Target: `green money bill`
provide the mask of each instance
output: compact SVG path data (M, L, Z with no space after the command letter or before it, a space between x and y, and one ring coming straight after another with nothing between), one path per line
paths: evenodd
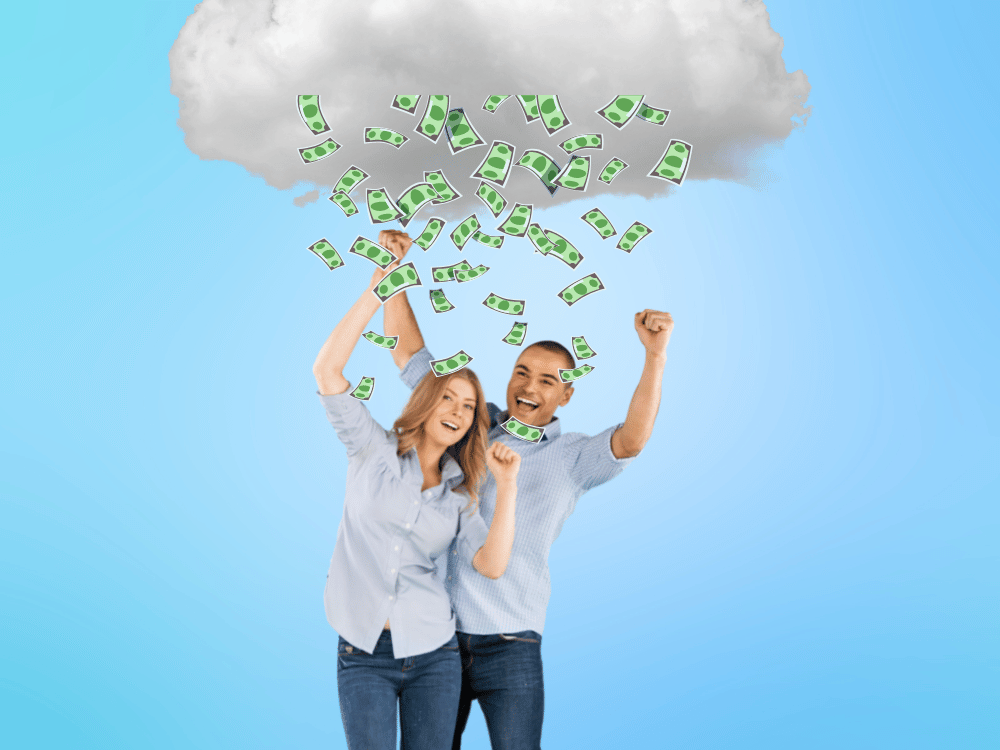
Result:
M450 235L453 242L459 250L462 250L467 242L474 232L480 229L480 223L474 214L462 221Z
M375 224L393 221L401 217L403 213L392 201L388 196L384 188L378 189L370 188L366 190L366 203L371 223Z
M373 331L369 331L364 334L364 338L370 342L382 348L394 350L398 342L398 337L391 337L380 335Z
M452 155L476 146L485 145L484 141L472 126L462 107L449 110L445 128L448 138L448 144Z
M510 98L510 95L490 95L484 103L483 109L488 112L493 113L506 99Z
M430 301L435 313L443 313L455 309L455 305L448 300L442 289L432 289L430 292Z
M391 107L407 113L414 116L421 95L395 95Z
M584 257L575 246L572 245L568 240L552 230L543 230L546 237L552 244L551 248L548 254L558 258L569 266L574 269L581 263Z
M603 139L602 134L596 133L581 135L571 138L563 142L560 146L567 155L581 149L594 149L603 150Z
M299 95L297 99L298 111L303 121L313 134L317 135L330 130L321 112L319 95Z
M558 95L537 95L538 103L538 110L547 133L551 136L563 128L571 124L568 118L565 114L560 104Z
M333 192L340 192L349 193L360 185L364 180L368 179L369 174L355 165L351 165L345 173L340 178L334 187Z
M455 274L455 280L460 283L466 282L478 278L486 273L490 268L481 264L474 269L456 269Z
M624 127L638 110L645 95L618 95L609 104L596 111L599 115L609 122L619 130Z
M415 131L435 144L443 131L448 111L449 95L429 95L426 107L422 118Z
M527 323L523 322L515 322L513 325L511 330L503 337L502 341L508 344L518 346L522 345L525 337L527 327Z
M477 190L476 194L487 206L495 218L498 218L507 205L507 201L494 188L483 181L481 181Z
M341 208L347 217L351 216L359 212L356 205L345 192L335 192L327 198L340 208Z
M373 393L375 382L375 377L373 376L369 377L367 376L362 378L362 379L358 385L349 395L359 400L366 401L370 399Z
M370 240L359 235L354 242L349 250L349 253L355 254L372 261L381 268L384 269L397 259L395 255L387 249Z
M495 236L486 234L480 231L476 231L473 236L472 239L482 244L495 249L502 247L505 238L502 236Z
M615 156L607 163L597 179L610 185L615 176L629 166L625 161Z
M462 196L447 180L440 169L435 171L424 171L424 181L431 184L438 194L438 198L432 201L432 204L437 205L455 200Z
M591 372L596 368L588 364L584 364L577 368L573 369L559 369L558 371L561 382L567 383L575 381L583 377Z
M464 368L470 364L473 358L462 350L458 350L460 351L448 358L431 361L431 371L438 377L450 374Z
M488 180L504 188L509 173L514 154L514 145L498 140L494 140L489 152L471 176L473 178L478 178Z
M499 312L510 315L518 315L522 314L525 308L525 300L518 300L505 298L493 293L491 293L482 303L490 309Z
M573 156L557 177L553 181L554 184L572 190L585 191L589 181L590 169L590 155L578 155Z
M417 182L406 189L395 203L403 214L399 220L402 227L405 228L419 210L437 197L437 193L433 185L427 182Z
M368 144L375 143L387 143L398 149L409 139L405 136L397 132L390 129L377 126L365 127L364 136L364 143Z
M515 164L527 169L537 176L552 196L558 188L553 182L554 178L560 173L561 168L547 153L534 149L529 149L524 151L522 155Z
M537 102L537 95L516 95L516 98L520 105L525 116L526 122L529 124L540 118Z
M501 223L497 230L498 231L513 237L524 237L528 231L528 227L533 211L533 205L516 203L512 209L506 220Z
M599 208L595 208L584 214L581 218L596 231L604 239L613 236L617 233L609 219Z
M671 111L661 109L653 108L643 104L635 115L639 118L657 125L664 125Z
M340 148L340 144L336 142L333 138L329 138L325 141L312 147L302 148L298 149L301 158L304 163L314 163L333 154Z
M572 347L577 359L587 359L596 356L597 353L590 347L583 336L572 337Z
M414 244L416 244L426 251L430 248L439 236L446 223L444 219L437 217L431 217L418 237L414 240Z
M344 261L334 247L330 244L325 237L307 248L325 262L331 271L344 266Z
M571 284L558 293L559 298L571 306L584 297L606 288L595 272Z
M532 223L528 225L527 236L534 246L536 251L544 255L548 254L553 249L553 242L547 238L543 229L536 223Z
M501 424L502 429L513 436L531 443L538 443L544 434L544 428L537 427L525 424L515 418L511 417Z
M400 266L383 278L377 287L371 291L383 303L400 291L413 286L421 285L420 279L412 262Z
M649 176L666 180L680 186L685 176L690 159L692 145L676 139L670 141L667 148L657 164L649 174Z
M455 280L455 275L458 270L471 270L471 265L464 260L450 266L438 267L432 267L432 274L434 282L445 282Z
M623 234L615 248L620 249L630 253L638 243L640 241L651 234L652 230L641 222L635 221Z

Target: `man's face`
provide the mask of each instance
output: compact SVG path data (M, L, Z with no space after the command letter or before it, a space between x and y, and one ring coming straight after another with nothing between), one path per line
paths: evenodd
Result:
M509 415L528 425L543 427L550 422L557 408L568 403L573 392L573 387L562 383L558 374L558 369L566 369L568 365L565 356L557 352L551 352L540 347L528 347L517 360L507 389L506 402Z

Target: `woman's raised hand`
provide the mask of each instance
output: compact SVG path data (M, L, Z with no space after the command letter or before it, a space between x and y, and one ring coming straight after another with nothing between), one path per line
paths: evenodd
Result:
M517 452L497 440L488 449L486 453L487 466L496 479L497 484L515 481L519 468L521 457Z
M383 278L399 267L412 242L408 234L397 230L383 230L379 232L378 244L387 249L398 259L384 269L376 268L371 281L370 288L374 289Z

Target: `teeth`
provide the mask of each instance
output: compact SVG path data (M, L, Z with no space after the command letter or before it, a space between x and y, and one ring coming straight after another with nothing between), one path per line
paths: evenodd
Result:
M538 404L529 400L521 398L518 398L517 401L525 404L532 407L536 407L539 405Z
M448 427L454 431L457 431L458 427L452 423L448 422L442 422L442 424Z

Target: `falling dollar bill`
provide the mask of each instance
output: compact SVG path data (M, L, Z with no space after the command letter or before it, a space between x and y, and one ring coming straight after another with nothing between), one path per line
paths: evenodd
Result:
M484 103L482 108L486 111L492 113L506 100L511 97L509 95L490 95Z
M481 303L495 311L510 315L518 315L522 314L525 308L525 300L520 300L508 299L492 293Z
M328 138L327 140L317 145L310 147L298 149L301 158L304 163L313 163L329 156L336 152L340 148L340 144L336 142L333 138Z
M487 206L495 218L498 218L507 205L506 199L501 195L491 186L485 182L481 181L477 190L476 194Z
M418 274L412 262L400 266L383 278L377 287L371 291L383 303L400 291L413 286L421 285Z
M375 376L364 376L358 385L349 395L359 400L366 401L370 399L373 393L375 382Z
M512 144L498 140L494 140L489 152L474 172L470 177L484 179L492 182L504 188L513 160L514 148Z
M590 168L590 155L578 155L572 157L566 166L553 181L553 184L572 190L585 191L589 182Z
M339 191L341 192L335 192L329 196L329 200L342 209L347 217L353 216L354 214L358 213L358 209L356 205L345 192Z
M609 104L596 111L599 115L609 122L619 130L624 127L638 110L645 95L618 95Z
M643 103L635 115L639 118L657 125L664 125L671 111L649 107Z
M429 95L424 114L415 131L435 144L443 131L448 111L449 95Z
M558 293L559 298L571 306L584 297L606 288L595 272L571 284Z
M570 243L566 238L551 230L543 230L546 237L551 242L551 248L547 254L556 257L574 269L583 261L584 257L575 246Z
M331 270L342 267L345 265L343 260L334 247L330 244L325 237L311 245L308 249L322 259Z
M495 249L502 247L505 238L502 236L495 236L486 234L480 231L476 231L473 235L472 239L482 244Z
M315 136L330 130L330 129L323 116L320 107L319 95L300 95L297 97L298 111L303 121Z
M513 237L523 237L526 235L533 210L533 205L516 203L512 209L506 220L505 219L496 230Z
M520 105L525 116L526 122L529 124L540 118L537 103L537 95L516 95L516 98Z
M502 339L503 342L511 345L519 346L523 343L525 336L527 327L527 323L523 322L515 322L512 327L512 328Z
M385 223L396 220L402 216L403 212L392 202L384 188L376 189L370 188L366 190L366 202L371 224Z
M547 238L543 229L536 223L530 223L527 232L527 236L534 246L536 251L544 255L548 253L552 250L552 242Z
M391 350L395 349L396 345L398 341L398 337L391 337L380 335L373 331L369 331L364 334L364 338L370 342L380 347Z
M472 266L463 260L451 266L437 267L432 267L432 277L435 282L445 282L455 280L455 275L458 270L470 270Z
M597 353L590 347L583 336L572 337L572 347L577 359L587 359L596 356Z
M413 242L421 247L425 251L429 249L437 239L446 223L444 219L437 217L431 217L420 234Z
M455 305L448 300L442 289L432 289L430 292L430 301L435 313L443 313L455 309Z
M338 192L349 193L360 185L364 180L368 179L369 174L355 165L351 165L345 173L340 177L333 190L334 193Z
M531 443L538 443L544 434L544 428L528 425L521 422L515 418L511 417L501 424L502 429L513 436Z
M533 149L524 150L522 155L514 165L523 167L530 171L538 177L549 193L553 195L559 187L552 182L562 169L549 155L542 151Z
M396 203L403 215L399 220L401 225L404 229L419 210L437 197L437 192L431 183L418 181L403 191Z
M438 194L438 199L432 200L432 204L437 205L455 200L462 195L450 185L440 169L435 171L424 171L424 181L431 184Z
M431 371L438 377L450 374L464 368L473 361L473 357L464 352L464 350L459 350L459 352L447 358L431 361Z
M460 283L466 282L478 278L486 273L490 269L484 265L481 264L474 269L456 269L455 274L455 280Z
M364 143L368 144L377 143L386 143L398 149L409 140L406 136L390 129L378 126L365 127L364 134Z
M408 114L414 115L421 95L396 95L393 100L391 106Z
M581 378L593 371L595 368L587 363L577 368L573 369L559 369L558 371L561 382L567 383L572 382Z
M629 166L624 160L614 157L607 163L598 178L599 181L610 184L614 178L618 174L623 170Z
M596 207L580 217L589 225L594 228L603 239L613 236L617 233L607 216Z
M449 110L445 128L448 138L448 143L453 156L460 152L486 143L475 130L468 119L463 108L454 108Z
M397 259L395 255L387 249L359 235L354 242L349 250L349 253L355 254L370 260L383 269L387 268L389 265Z
M571 124L560 104L558 95L537 95L538 103L538 111L541 117L547 133L550 137L555 133Z
M657 164L649 174L649 176L666 180L680 186L685 176L690 159L692 145L676 139L670 141L667 148Z
M459 250L463 249L468 240L477 229L481 226L475 214L474 214L462 221L450 235L453 242Z
M623 234L615 248L620 249L630 253L633 248L643 239L651 234L652 230L641 222L635 221Z
M586 134L574 137L563 142L560 146L567 155L583 148L603 150L603 138L601 134L597 133L592 134Z

